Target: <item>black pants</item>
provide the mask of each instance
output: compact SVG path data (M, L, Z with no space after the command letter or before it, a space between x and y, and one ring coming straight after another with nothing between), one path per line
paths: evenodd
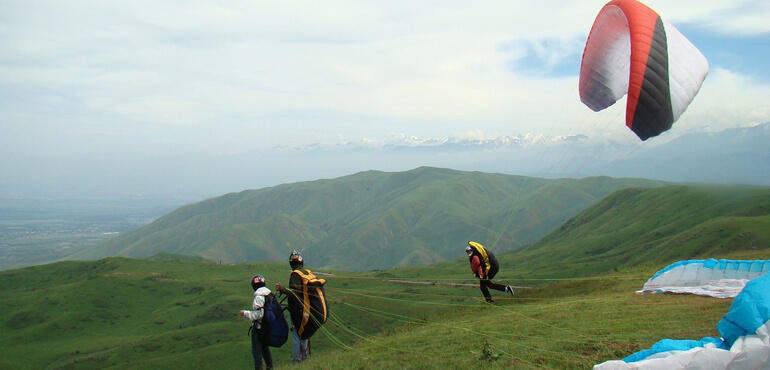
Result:
M263 357L265 362L268 369L272 369L273 365L273 362L269 347L268 345L260 342L257 332L256 328L252 328L251 333L252 354L254 359L255 367L256 370L262 369L262 363Z
M489 272L486 279L480 279L480 288L486 300L488 301L492 300L491 293L490 295L489 289L492 289L500 291L505 291L506 286L500 284L492 283L491 280L495 276L499 269L499 265L496 259L490 259L490 267Z

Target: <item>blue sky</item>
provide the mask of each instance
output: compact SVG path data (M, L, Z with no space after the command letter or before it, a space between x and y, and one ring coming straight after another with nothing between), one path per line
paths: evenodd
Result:
M710 30L706 30L686 25L679 28L699 49L709 59L710 65L728 70L735 71L751 77L761 83L770 83L770 70L767 65L770 58L770 34L766 33L754 35L730 34L723 34Z
M274 3L261 1L236 1L220 4L204 1L87 1L81 2L0 0L0 173L0 194L41 193L181 193L207 196L289 182L339 176L367 169L404 170L423 165L452 166L453 161L422 154L389 157L387 152L363 159L344 150L362 145L372 150L406 140L413 146L428 140L492 139L500 137L584 135L596 142L618 142L633 148L661 144L688 133L750 126L770 121L770 74L767 67L770 44L770 1L652 1L645 2L682 31L709 59L711 70L697 97L672 130L653 142L641 143L623 125L621 102L601 114L594 113L580 103L576 88L583 46L594 18L606 1L470 2L462 1L347 1ZM492 156L483 165L484 169L515 173L512 168L495 168ZM470 160L463 169L474 169Z

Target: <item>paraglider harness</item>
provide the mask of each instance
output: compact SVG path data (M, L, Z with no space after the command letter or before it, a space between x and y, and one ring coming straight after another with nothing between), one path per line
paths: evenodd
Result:
M283 301L279 302L273 293L271 293L265 297L265 303L262 308L264 312L261 320L261 324L257 321L253 321L247 335L252 336L252 330L256 332L260 342L265 343L273 347L280 347L288 340L289 328L283 312L286 308L282 305Z
M479 256L480 260L483 265L484 274L484 278L489 279L489 273L491 268L493 264L497 265L497 261L493 253L489 252L480 244L476 242L470 241L468 243L473 250L473 255Z
M293 299L301 305L289 310L298 335L301 340L308 339L326 322L328 315L328 311L325 294L325 279L318 279L309 269L304 269L305 272L299 269L295 269L292 273L296 273L301 279L301 292L290 290L290 294L294 295Z

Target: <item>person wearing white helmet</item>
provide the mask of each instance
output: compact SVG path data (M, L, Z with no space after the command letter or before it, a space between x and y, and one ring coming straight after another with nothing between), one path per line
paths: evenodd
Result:
M264 359L267 369L273 369L273 362L269 347L267 343L262 343L259 338L258 331L261 327L262 319L264 317L266 297L272 293L265 285L265 278L260 275L254 275L251 280L251 284L254 291L254 296L252 304L252 310L241 310L239 315L252 321L252 326L249 331L251 336L252 350L255 366L257 370L262 368L262 360Z
M513 287L500 284L492 283L491 280L497 273L499 269L499 264L493 253L482 246L480 243L469 241L465 249L469 260L471 269L480 282L480 289L487 303L495 303L488 289L492 289L509 293L513 296L514 292Z

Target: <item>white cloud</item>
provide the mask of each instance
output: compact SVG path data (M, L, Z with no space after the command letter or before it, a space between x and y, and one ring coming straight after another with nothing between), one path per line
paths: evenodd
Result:
M578 101L576 75L553 73L564 61L579 60L583 42L604 0L519 2L515 1L470 2L464 1L395 2L351 1L277 3L262 1L207 2L107 1L64 2L34 1L3 1L0 16L0 130L0 154L19 163L0 163L6 168L25 165L24 158L102 155L124 160L136 151L162 158L183 158L175 153L218 156L223 153L247 153L283 146L360 142L364 137L377 142L395 132L422 138L517 136L526 133L554 136L585 133L592 137L633 137L623 125L623 100L604 113L593 113ZM684 131L739 125L770 120L766 98L768 87L737 71L715 69L707 79L702 91L676 126ZM686 23L717 32L751 35L769 32L770 6L764 1L682 1L648 0L648 4L673 23Z
M770 122L770 104L767 99L770 95L770 84L757 82L755 78L727 70L717 68L711 70L698 95L685 113L676 124L680 131L711 131L718 130L728 127L742 127L751 126L761 123Z
M707 28L719 33L739 35L756 35L770 33L770 25L767 21L770 16L770 3L762 0L737 0L733 1L711 0L698 0L676 1L655 0L645 2L672 23L682 22L693 24L703 28Z

